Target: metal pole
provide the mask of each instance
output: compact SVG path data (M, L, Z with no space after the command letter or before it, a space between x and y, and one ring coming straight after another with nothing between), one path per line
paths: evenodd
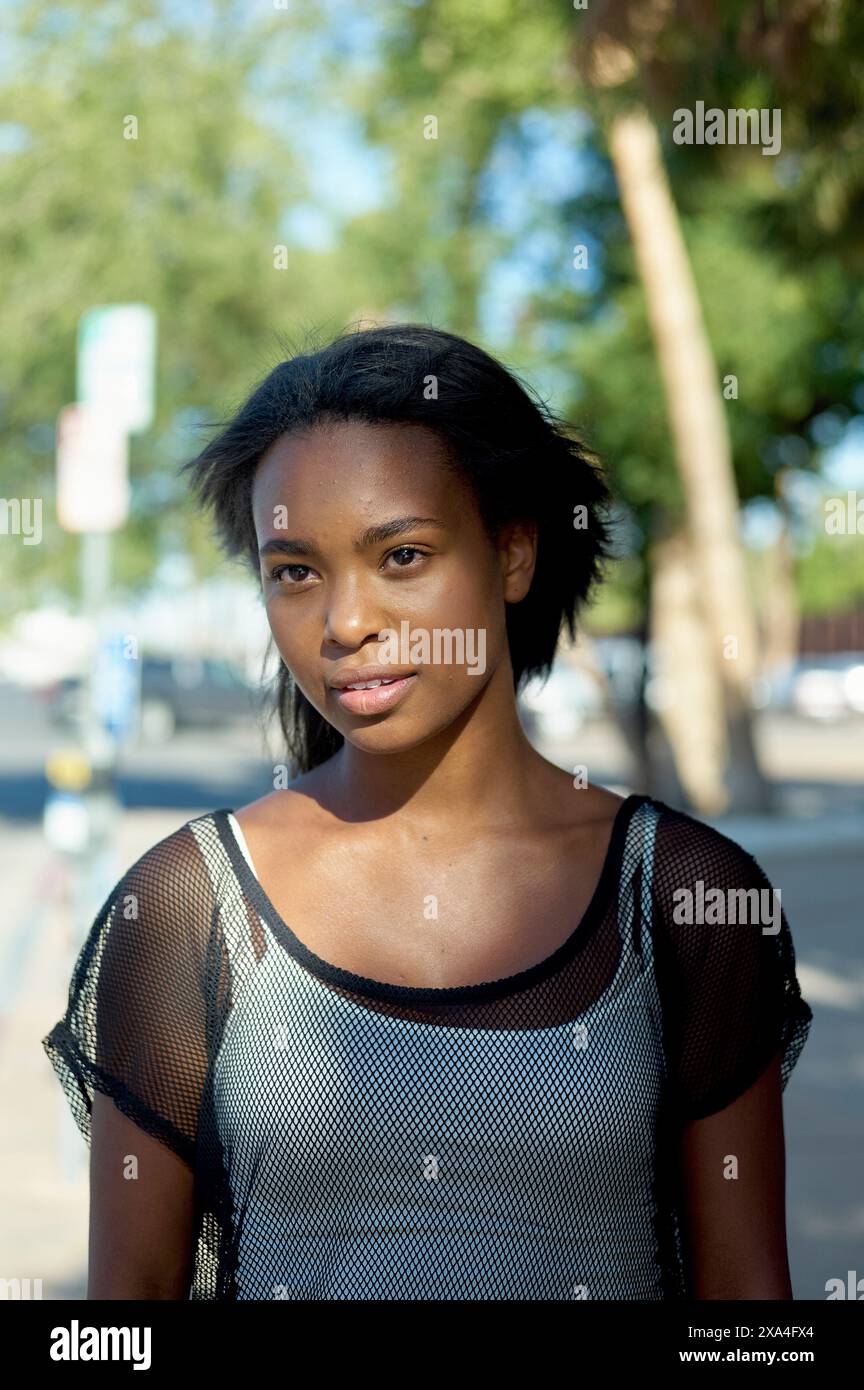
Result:
M110 588L111 532L85 532L82 537L81 564L82 609L91 629L91 644L84 696L83 731L84 748L93 773L87 792L90 814L90 833L86 858L82 898L96 912L116 879L114 859L114 833L119 807L116 792L116 750L114 740L103 724L97 703L98 693L97 686L100 649L106 635L106 619Z

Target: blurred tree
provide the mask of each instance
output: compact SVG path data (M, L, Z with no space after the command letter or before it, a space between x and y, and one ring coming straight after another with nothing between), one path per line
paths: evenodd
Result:
M840 52L839 5L806 4L784 14L757 7L739 13L740 27L732 31L711 3L694 4L675 0L596 0L584 25L576 63L590 85L603 93L599 105L644 288L686 500L687 531L677 547L658 547L655 564L670 555L679 566L691 563L699 581L691 591L711 638L702 657L717 674L722 692L727 749L706 724L695 744L703 750L702 760L683 754L695 703L684 698L695 652L684 622L669 625L664 645L675 674L669 685L683 696L668 703L665 713L685 784L701 810L724 809L728 799L717 775L726 763L726 783L732 801L739 809L767 809L767 785L759 772L752 735L751 694L758 669L756 624L736 515L737 503L730 442L717 369L664 166L657 131L644 103L652 97L663 115L674 93L677 115L697 100L725 115L728 108L767 110L778 142L770 157L780 153L782 106L774 107L770 79L756 92L741 40L747 33L776 80L776 91L801 75L802 57L817 52L821 61L818 82L802 100L801 87L794 89L793 140L808 123L801 118L808 104L825 100L825 79L833 85ZM774 611L785 610L786 628L794 631L788 583L791 565L777 564L770 592ZM851 125L860 138L860 121L853 107L838 114L847 145ZM698 705L703 723L719 706L705 687ZM846 162L841 179L847 196L858 173ZM688 63L698 42L703 50L701 62ZM714 746L716 758L704 758L704 748ZM838 112L829 123L836 138ZM706 72L705 52L713 66Z
M74 398L76 329L81 312L97 304L144 300L158 315L157 415L153 428L131 442L132 514L114 546L115 575L121 585L146 586L152 579L162 543L185 545L202 575L221 563L203 519L193 516L175 472L177 462L201 446L203 428L237 405L253 382L284 357L282 334L306 324L342 326L344 312L362 296L362 282L340 250L310 250L292 235L292 213L310 198L295 145L315 71L299 16L273 10L254 15L217 0L178 10L156 0L130 0L122 5L83 0L68 8L17 0L1 14L4 62L0 71L0 259L4 272L4 346L0 367L0 437L4 496L43 497L44 542L37 546L4 544L1 551L0 621L25 603L77 592L77 539L61 531L54 516L54 426L59 409Z
M509 0L482 5L447 1L387 7L381 46L384 62L344 95L358 106L370 138L385 144L393 157L396 189L386 211L364 218L361 233L376 294L463 331L507 342L513 364L533 372L588 429L641 533L644 558L655 564L670 548L651 544L696 515L700 542L693 561L710 574L695 590L711 615L713 663L725 677L725 707L733 737L735 802L756 804L764 793L751 751L747 654L757 649L737 532L736 497L771 496L791 437L801 444L796 466L814 466L819 454L807 429L827 408L852 410L864 339L860 291L849 304L848 272L855 246L836 207L856 205L860 180L853 153L860 143L860 74L839 74L859 22L851 5L814 5L785 14L774 7L688 3L603 5L568 14L558 5L539 3L529 13ZM680 424L688 407L690 365L702 361L703 405L686 415L692 425L685 448L672 449L648 313L607 149L606 128L634 106L651 111L661 133L683 239L677 232L677 263L684 267L690 322L700 300L708 332L664 367L674 419ZM752 147L676 146L671 139L673 111L701 99L725 107L771 107L783 85L783 154L775 159ZM819 174L811 150L837 139L849 153L843 165L845 196L813 198ZM604 93L578 70L600 35L617 44L624 63ZM668 256L655 257L667 293L654 295L653 318L669 304ZM797 79L815 55L820 77L814 87ZM718 642L738 638L738 660L727 660ZM833 234L826 237L825 208L834 208ZM640 124L644 152L653 121Z
M862 206L862 12L848 0L781 7L742 0L678 0L665 6L593 1L585 12L542 0L527 10L515 0L390 0L366 15L344 0L251 14L227 0L204 0L191 11L170 9L164 0L80 0L74 13L18 0L0 18L7 61L0 76L0 192L7 210L0 243L6 277L7 339L0 370L0 426L5 494L53 497L53 421L73 393L75 327L80 313L93 304L143 298L160 314L157 426L132 444L134 516L116 550L124 582L146 584L161 546L183 542L204 572L216 560L203 523L193 518L173 479L173 465L199 443L198 426L225 414L285 351L305 323L335 332L355 316L422 317L483 340L580 422L605 460L628 521L628 552L598 609L618 625L643 622L652 571L688 512L668 425L648 310L605 136L611 116L637 103L652 115L719 378L735 378L737 394L723 401L739 497L773 496L778 471L817 465L828 421L841 428L860 407L864 296L855 223ZM317 212L299 162L309 134L334 111L355 111L390 177L385 199L373 211L330 221L333 236L297 237L294 216ZM783 149L776 158L747 147L676 145L671 139L673 110L704 98L723 106L783 106ZM73 584L75 543L53 527L40 547L4 547L0 616L14 589L38 601ZM590 47L591 25L640 58L629 77L605 94L580 77L576 59ZM122 138L130 114L138 118L137 141Z
M600 0L585 27L587 41L578 52L579 68L591 86L617 99L601 101L611 157L644 291L685 502L686 528L654 548L654 607L667 595L668 612L655 612L654 643L665 665L664 684L669 695L658 707L673 746L684 789L701 813L717 813L728 809L767 810L770 800L768 785L759 768L752 733L752 693L757 672L756 623L738 524L738 502L729 437L717 369L655 126L643 103L628 90L636 73L641 72L673 10L673 0L654 0L629 13L631 45L616 38L621 15ZM672 572L662 583L665 566Z

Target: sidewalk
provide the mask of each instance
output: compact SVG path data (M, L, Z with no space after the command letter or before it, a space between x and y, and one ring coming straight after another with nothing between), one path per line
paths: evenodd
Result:
M59 885L51 854L36 827L4 821L0 862L6 908L0 943L0 987L3 1001L0 1016L0 1108L7 1117L0 1139L0 1188L4 1194L0 1219L0 1278L42 1279L42 1299L85 1298L86 1292L89 1151L71 1116L68 1105L41 1041L64 1011L70 973L87 925L79 925L77 942L72 939L57 894ZM203 808L184 812L139 811L122 816L117 852L124 866L133 862L142 852Z

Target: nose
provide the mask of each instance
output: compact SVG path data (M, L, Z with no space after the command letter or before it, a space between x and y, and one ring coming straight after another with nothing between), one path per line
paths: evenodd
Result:
M368 588L359 576L344 576L330 584L324 634L325 641L344 647L359 649L368 643L378 641L378 634L389 624L386 616L380 611Z

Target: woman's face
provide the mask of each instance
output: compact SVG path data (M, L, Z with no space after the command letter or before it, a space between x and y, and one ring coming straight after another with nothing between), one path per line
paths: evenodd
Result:
M280 438L258 463L252 497L266 611L277 649L306 698L351 744L367 752L405 751L444 730L481 695L495 675L512 686L505 622L505 603L523 598L533 575L534 539L531 527L507 526L497 547L486 535L470 486L443 463L443 446L435 433L419 425L337 422ZM345 690L344 684L382 680L382 684L364 691Z

